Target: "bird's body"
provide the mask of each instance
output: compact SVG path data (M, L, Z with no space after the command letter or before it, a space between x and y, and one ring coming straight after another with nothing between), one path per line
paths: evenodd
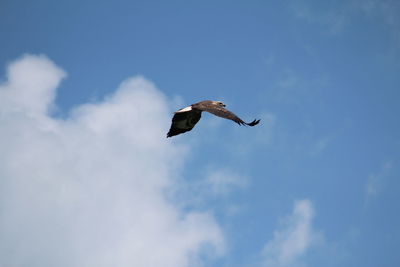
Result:
M259 122L259 120L255 120L250 123L247 123L242 120L233 113L223 107L226 105L219 101L206 100L191 105L185 108L183 108L175 112L172 121L171 127L168 133L167 132L167 137L171 137L191 130L196 124L200 120L202 112L205 111L226 119L229 119L241 125L256 126Z

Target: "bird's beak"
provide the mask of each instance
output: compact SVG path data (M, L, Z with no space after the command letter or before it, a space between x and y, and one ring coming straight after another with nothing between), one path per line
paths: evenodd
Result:
M226 105L224 104L221 106L226 107Z

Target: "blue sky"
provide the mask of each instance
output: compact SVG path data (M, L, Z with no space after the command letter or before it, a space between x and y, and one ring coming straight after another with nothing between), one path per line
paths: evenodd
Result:
M0 108L0 144L3 148L0 158L0 266L238 266L399 266L400 258L397 249L400 245L399 165L400 155L400 91L400 4L391 0L303 1L36 1L6 0L0 3L1 61ZM205 113L191 133L165 139L173 111L204 99L220 100L245 121L261 118L260 126L245 128Z

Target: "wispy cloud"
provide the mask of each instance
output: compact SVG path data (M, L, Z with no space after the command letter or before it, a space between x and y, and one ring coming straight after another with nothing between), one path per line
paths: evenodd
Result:
M275 82L275 89L271 91L271 97L280 103L286 104L297 105L299 106L305 103L316 104L314 103L324 90L330 85L330 81L328 76L324 74L317 75L316 77L308 78L301 73L297 70L291 68L287 68L279 74Z
M234 192L245 189L250 183L250 177L246 175L229 168L209 166L201 175L192 181L184 180L180 181L180 187L175 188L175 194L178 198L182 197L185 199L190 200L186 203L181 203L190 206L204 206L206 200L212 199L219 203L224 201L230 198ZM237 210L238 208L237 204L230 202L224 204L224 211L228 211L228 209ZM217 206L213 206L213 208L217 208Z
M376 18L386 24L393 35L400 45L400 19L399 15L400 11L400 1L384 0L354 0L354 5L365 14L368 18L372 19L376 19Z
M400 11L400 4L398 1L386 0L353 0L353 5L358 8L362 10L367 15L371 17L379 16L384 22L391 26L398 28L399 24L400 24L400 20L398 16L398 11Z
M318 155L328 148L328 147L336 137L334 134L330 134L332 135L328 135L317 138L315 142L311 145L310 150L310 154L314 156L317 155Z
M384 180L388 174L388 172L392 169L393 163L392 161L386 161L382 166L380 170L376 173L369 175L365 188L366 201L372 197L376 196L380 194L383 188Z
M301 257L305 255L310 248L318 242L321 241L322 235L314 230L312 225L312 221L314 217L314 209L311 201L307 199L295 201L293 213L284 219L281 229L274 232L273 239L268 242L264 248L263 255L264 260L262 266L268 267L293 266L299 266L301 263Z
M226 169L217 169L219 170L212 171L205 180L205 184L207 188L211 189L211 192L216 195L225 195L229 193L238 188L243 188L247 186L249 182L248 176L241 175L230 170Z
M327 33L334 35L339 34L343 29L346 23L348 18L347 14L348 10L343 8L341 4L336 2L331 2L335 5L331 6L326 2L324 2L324 9L320 8L321 9L316 10L315 5L310 4L306 1L295 1L292 6L293 11L295 16L299 19L306 21L306 22L320 25L325 28Z
M0 266L155 266L172 267L194 266L201 257L197 257L204 246L212 246L217 253L222 252L224 241L219 227L209 212L184 212L165 198L164 193L167 188L174 187L175 177L184 157L177 157L186 151L164 138L170 119L170 112L165 96L149 81L140 77L130 78L121 84L114 94L99 102L86 104L74 109L66 120L55 119L47 114L53 103L58 85L66 73L44 56L27 55L8 65L7 79L0 87Z
M399 40L400 36L400 20L398 15L400 10L400 4L398 1L386 0L361 0L339 1L326 1L321 5L315 5L315 1L293 1L292 8L294 14L297 18L310 23L323 26L324 32L334 35L339 34L351 23L355 16L360 15L365 16L369 19L373 20L376 19L390 27L388 28L395 36Z

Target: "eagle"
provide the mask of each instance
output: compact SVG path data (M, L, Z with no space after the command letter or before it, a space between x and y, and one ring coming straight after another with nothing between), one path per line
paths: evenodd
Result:
M167 134L167 138L184 133L193 129L196 124L200 120L202 112L205 111L213 114L219 117L231 120L235 122L240 125L254 126L258 124L260 120L256 120L256 119L249 123L245 122L233 113L225 108L226 105L223 102L219 101L204 100L204 101L199 102L178 110L174 114L169 132Z

